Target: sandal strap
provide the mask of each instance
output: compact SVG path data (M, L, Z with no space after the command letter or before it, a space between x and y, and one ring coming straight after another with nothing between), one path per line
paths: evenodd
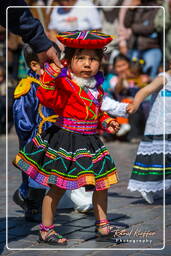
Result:
M44 224L40 224L39 226L41 231L46 231L47 232L54 229L55 226L54 225L46 226Z
M56 242L54 241L58 242L58 240L63 238L63 236L58 234L59 233L52 233L54 234L49 235L51 234L48 235L48 233L45 239L46 242Z

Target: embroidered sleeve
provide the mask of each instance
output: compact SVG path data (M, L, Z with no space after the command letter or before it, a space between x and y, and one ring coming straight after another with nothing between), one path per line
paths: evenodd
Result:
M68 96L65 92L62 78L60 78L56 79L60 73L60 69L59 72L53 69L52 65L48 64L45 64L45 67L43 75L40 77L41 85L38 87L37 92L36 94L41 104L45 106L54 110L55 113L57 108L62 108L66 102L66 99Z
M116 120L116 119L109 116L106 112L100 111L99 118L99 128L106 130L107 130L108 126L112 120L113 121Z
M44 66L44 73L41 75L40 80L42 84L41 87L43 87L45 89L55 90L55 80L58 76L60 74L61 70L59 68L59 71L58 71L53 68L53 64L45 63Z

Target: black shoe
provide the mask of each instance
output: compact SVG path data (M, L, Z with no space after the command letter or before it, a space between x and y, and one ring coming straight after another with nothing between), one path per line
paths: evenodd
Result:
M41 221L41 211L43 199L46 192L46 190L45 189L41 189L29 188L28 198L27 203L27 209L25 211L25 220L28 221L32 222L36 222L40 223Z
M13 201L23 209L25 210L27 207L27 199L25 199L20 193L18 188L13 195Z

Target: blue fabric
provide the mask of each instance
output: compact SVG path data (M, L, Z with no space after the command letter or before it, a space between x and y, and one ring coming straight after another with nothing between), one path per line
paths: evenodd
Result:
M164 97L171 97L171 91L169 90L162 90L161 92L161 96Z
M109 97L110 95L113 99L113 94L111 90L110 81L113 77L114 76L116 75L109 73L111 74L109 74L106 76L102 85L104 92L108 94Z
M17 99L15 99L13 106L13 115L15 126L16 132L18 136L19 142L19 147L21 148L26 144L31 141L34 136L36 135L40 121L42 120L38 113L39 100L36 95L36 90L39 85L34 82L32 82L30 91L25 95L24 95ZM30 178L29 181L27 177L27 180L23 179L22 183L19 189L21 194L22 194L25 198L28 192L28 186L31 187L36 188L40 188L39 184L35 182ZM47 108L43 106L42 107L42 112L44 116L48 116L53 115L55 114L52 109ZM31 70L29 70L28 75L35 78L39 78L37 74ZM45 122L43 126L43 130L45 130L51 126L53 124L50 122ZM46 189L46 187L42 186L40 187Z
M22 96L14 101L13 108L13 116L16 130L19 140L19 147L22 148L26 143L30 142L32 138L36 135L38 129L38 125L42 119L41 118L38 113L39 100L36 95L36 91L38 86L39 85L33 82L32 82L30 91L25 95ZM46 116L54 115L54 114L53 110L42 106L42 113ZM45 122L44 127L43 125L43 130L45 130L53 124L49 122ZM28 73L29 76L36 78L38 78L38 77L34 72L30 70Z

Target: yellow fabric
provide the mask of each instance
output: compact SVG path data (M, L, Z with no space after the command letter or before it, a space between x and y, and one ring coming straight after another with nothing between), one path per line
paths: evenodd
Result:
M19 83L15 89L14 94L14 99L16 99L24 95L26 95L29 91L31 87L31 83L34 82L39 84L40 86L41 84L41 82L35 78L31 77L27 77L27 78L22 79Z
M59 115L53 115L46 117L43 115L42 110L42 106L43 105L39 104L38 112L40 116L42 119L42 120L39 125L38 130L38 134L41 134L42 132L42 128L44 123L46 122L50 122L55 123L58 116Z

